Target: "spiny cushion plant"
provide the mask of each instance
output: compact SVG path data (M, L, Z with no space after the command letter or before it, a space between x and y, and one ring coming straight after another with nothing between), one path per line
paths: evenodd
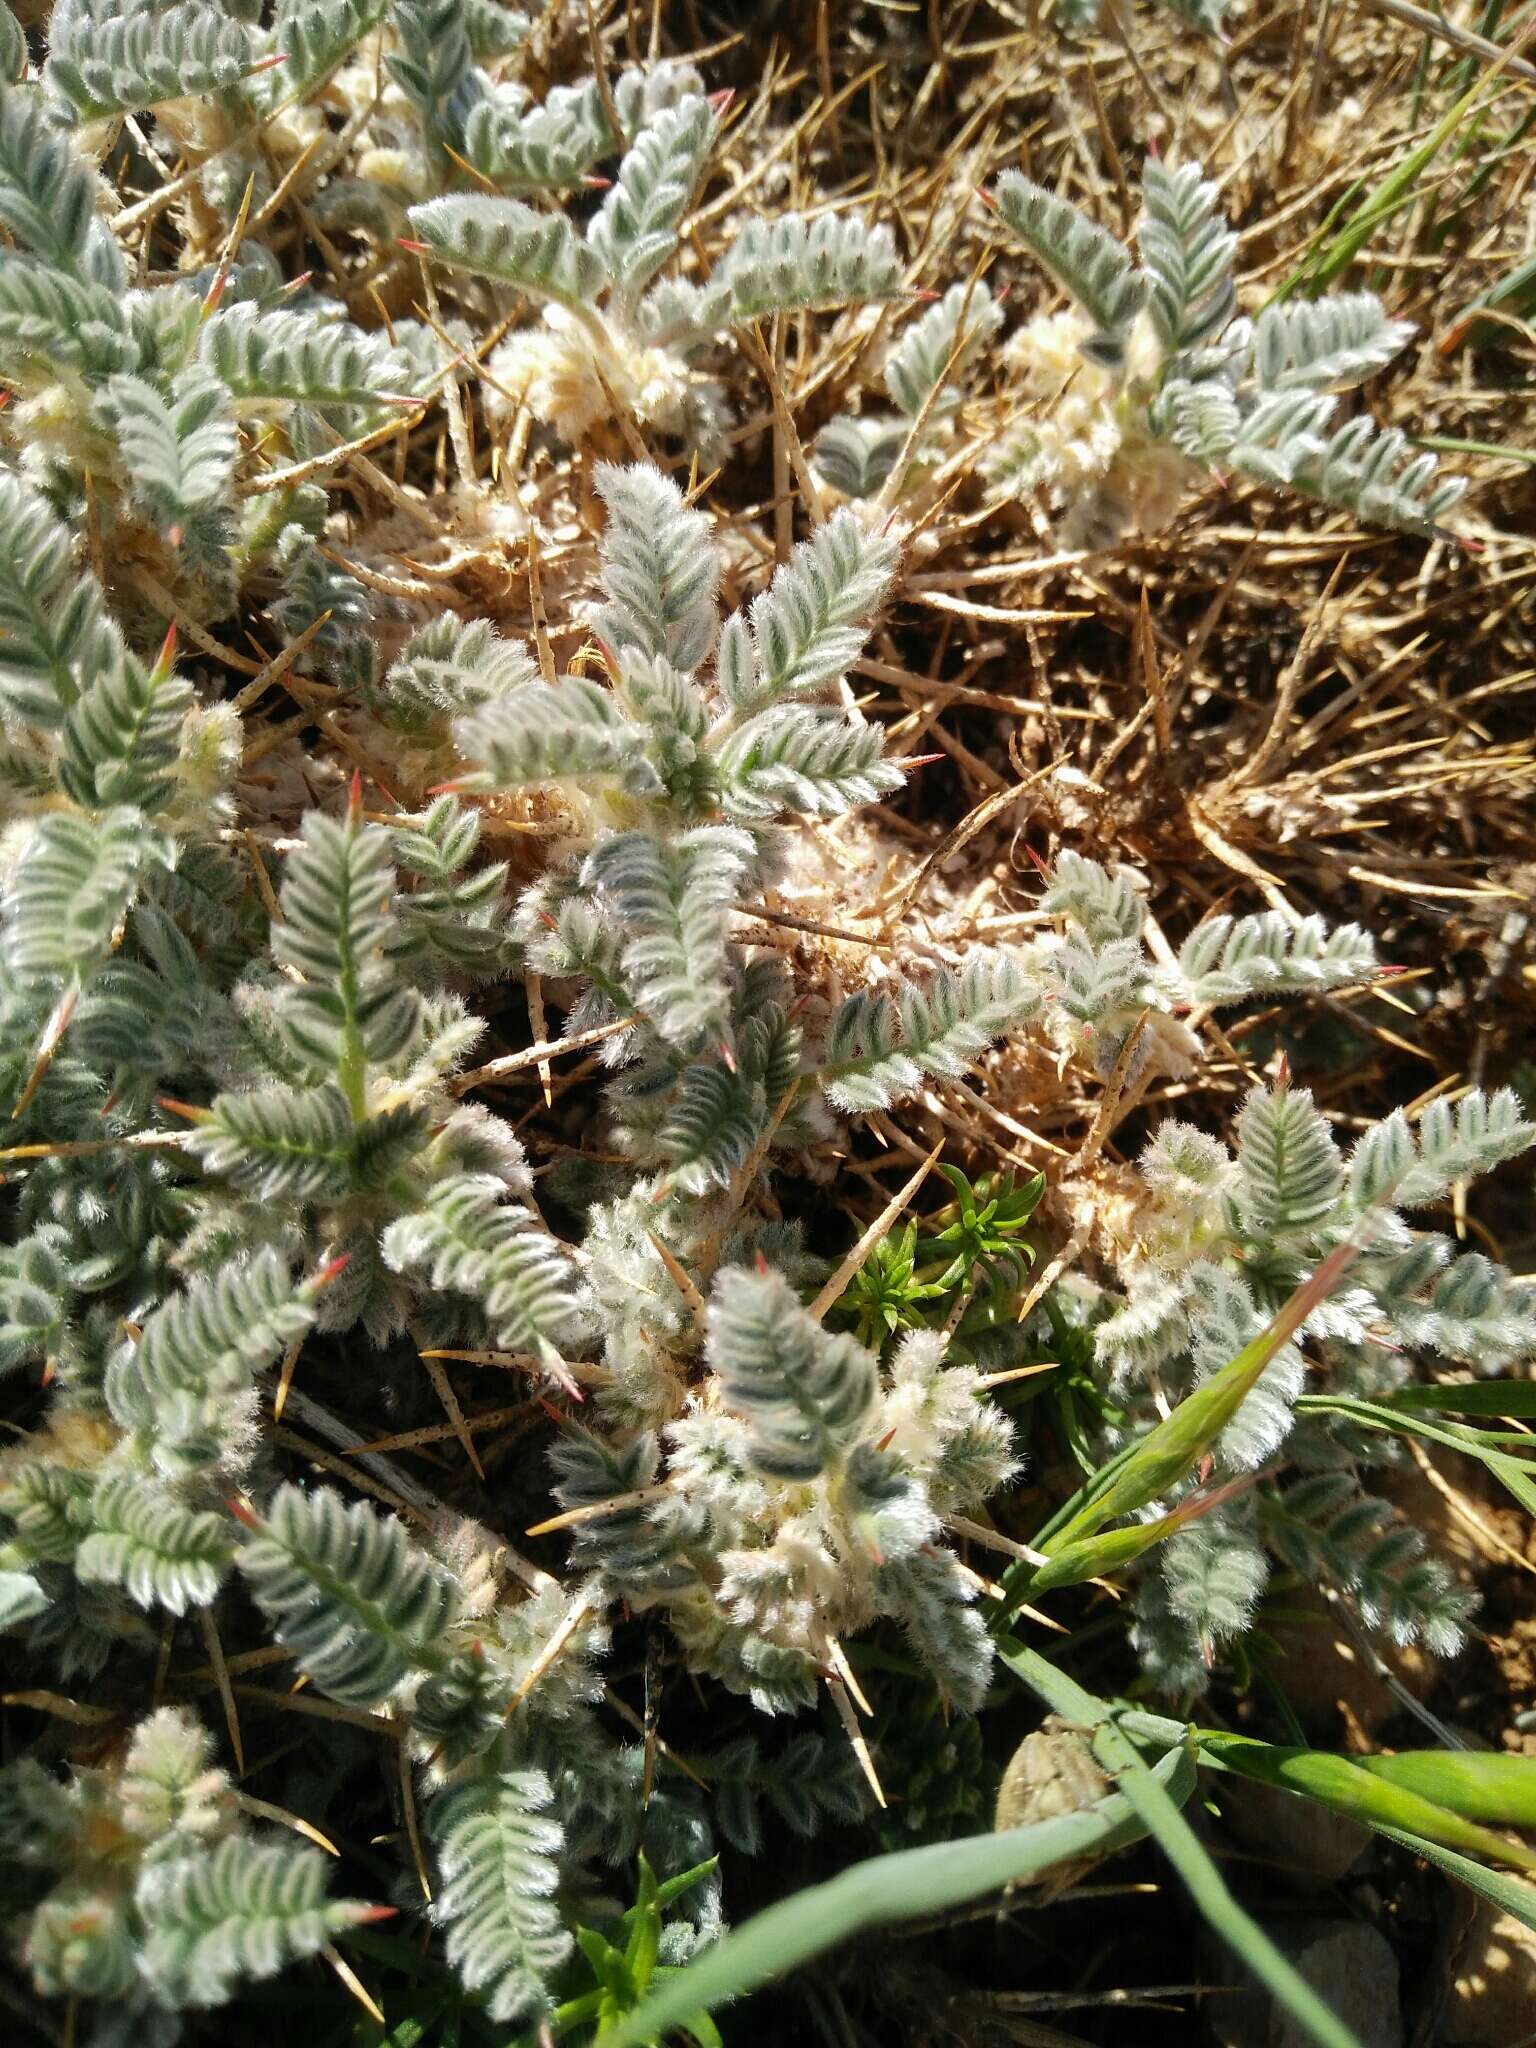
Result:
M1353 982L1374 966L1363 934L1224 917L1198 930L1163 971L1142 952L1140 900L1127 879L1065 854L1048 904L1064 928L1022 950L972 954L955 975L851 995L806 1034L780 969L731 937L731 918L772 883L788 816L835 816L898 780L877 733L830 699L888 584L898 544L841 513L796 551L749 611L719 623L708 522L653 468L599 471L609 511L593 622L607 678L543 682L531 658L475 640L470 669L428 628L438 692L468 705L448 720L463 792L558 786L571 806L565 853L498 924L484 868L464 880L476 819L452 794L392 830L363 818L356 790L337 816L312 811L288 851L271 924L210 947L174 882L216 847L221 798L193 820L167 814L183 755L151 722L90 724L84 771L18 815L4 934L21 1130L47 1134L19 1184L8 1356L53 1361L49 1418L4 1464L8 1617L81 1671L135 1640L135 1613L207 1607L235 1567L275 1635L326 1697L395 1718L420 1762L446 1881L435 1908L465 1982L507 2020L537 2009L568 1946L549 1898L563 1852L579 1859L633 1791L591 1712L608 1610L658 1611L691 1667L775 1713L808 1706L846 1637L889 1615L955 1707L980 1704L992 1654L969 1575L942 1542L945 1520L974 1515L1017 1468L1008 1424L935 1329L910 1333L888 1363L799 1304L808 1265L790 1234L753 1216L746 1198L775 1155L823 1136L830 1113L885 1109L1037 1017L1109 1073L1191 1057L1178 1009ZM472 1525L423 1545L371 1504L264 1478L261 1377L312 1330L513 1354L566 1390L595 1382L596 1430L569 1428L556 1446L557 1495L574 1527L574 1587L513 1571ZM579 1246L554 1238L533 1208L521 1146L503 1119L455 1099L480 1025L450 983L502 961L583 988L568 1025L601 1041L628 1189L590 1204ZM1355 1218L1325 1137L1262 1137L1259 1106L1246 1115L1232 1196L1200 1142L1171 1130L1162 1151L1195 1158L1276 1296ZM1457 1269L1396 1238L1379 1290L1412 1340L1458 1356L1490 1317L1517 1349L1525 1299L1478 1259ZM1262 1296L1216 1264L1214 1230L1173 1207L1192 1252L1164 1246L1163 1350L1218 1363L1262 1322ZM1410 1161L1425 1188L1505 1155L1531 1136L1503 1098L1462 1118ZM1279 1370L1222 1441L1240 1465L1264 1460L1284 1433L1295 1366ZM1390 1625L1449 1628L1444 1598L1396 1573ZM1098 1336L1104 1358L1146 1356L1144 1287ZM1410 1138L1390 1124L1371 1148L1373 1203ZM140 1178L106 1248L93 1227L125 1167ZM1336 1304L1326 1330L1371 1355L1365 1309ZM143 1119L170 1085L191 1125L180 1137ZM1218 1605L1191 1618L1207 1635L1237 1626ZM409 686L425 656L409 644L394 669ZM430 888L401 887L397 843ZM102 756L116 764L110 804L96 795ZM1361 1591L1378 1612L1387 1566ZM1303 1522L1295 1488L1272 1511ZM179 1979L142 1994L180 2003Z
M1100 1164L1107 1123L1043 1177L946 1175L951 1199L923 1224L869 1232L835 1271L840 1172L870 1129L902 1157L901 1111L1024 1057L1090 1076L1103 1108L1201 1071L1200 1021L1255 999L1324 997L1383 976L1360 925L1220 910L1155 943L1138 876L1060 849L1029 938L866 949L857 977L777 935L838 936L778 906L834 826L866 858L917 761L861 705L852 679L899 597L910 532L864 504L790 506L757 560L660 461L594 459L649 433L660 457L723 452L757 324L896 302L906 273L888 228L817 204L747 223L711 265L689 233L728 111L691 65L653 62L533 93L538 26L487 0L57 0L45 57L0 34L0 375L0 1100L6 1120L0 1347L15 1435L0 1455L0 1620L29 1749L0 1769L5 1915L44 2036L167 2044L281 1969L380 1953L374 1921L413 1915L405 1975L490 2038L605 2027L716 1935L732 1903L717 1853L860 1821L879 1776L858 1722L863 1665L899 1676L967 1773L961 1798L912 1760L910 1833L984 1811L982 1708L1009 1595L971 1562L972 1542L1041 1555L996 1528L1032 1443L1001 1391L1053 1346L1097 1403L1076 1447L1097 1472L1144 1447L1341 1247L1354 1258L1195 1466L1130 1510L1142 1682L1186 1698L1249 1629L1271 1560L1332 1579L1367 1624L1449 1653L1467 1603L1360 1479L1380 1448L1372 1417L1429 1362L1501 1371L1533 1353L1532 1287L1401 1219L1536 1137L1507 1090L1387 1119L1344 1157L1307 1094L1282 1079L1248 1097L1230 1143L1164 1122L1134 1168ZM1153 170L1143 270L1034 189L1005 180L1001 208L1084 302L1119 424L1103 505L1140 435L1424 529L1448 503L1419 471L1321 439L1329 387L1380 363L1397 330L1362 299L1231 325L1230 246L1197 176ZM472 427L512 403L577 451L567 511L591 575L557 581L565 674L532 594L529 645L360 545L336 482L356 475L404 517L429 518L384 451L442 404L441 464L476 498ZM818 463L855 500L954 444L959 389L1002 319L983 286L951 281L884 358L897 421L828 429ZM284 1805L246 1793L240 1710L268 1667L324 1740L283 1762ZM306 1799L379 1747L391 1764L334 1898ZM515 1374L524 1465L485 1462L448 1366ZM709 1732L686 1758L661 1741L653 1695L683 1672ZM547 1129L481 1099L522 1073L538 1077ZM382 1452L462 1453L433 1494ZM368 1437L329 1410L312 1378L345 1387ZM808 1243L797 1180L837 1224ZM424 1382L448 1420L405 1430ZM518 502L531 593L544 541ZM1300 394L1283 430L1259 425L1274 392Z

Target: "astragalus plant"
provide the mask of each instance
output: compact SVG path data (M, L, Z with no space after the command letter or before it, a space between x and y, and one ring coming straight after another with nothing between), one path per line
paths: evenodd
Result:
M1536 1130L1511 1090L1433 1104L1414 1127L1397 1111L1344 1154L1308 1091L1282 1082L1250 1093L1237 1118L1232 1148L1181 1122L1165 1123L1104 1207L1115 1285L1103 1292L1085 1285L1094 1355L1117 1412L1105 1443L1121 1447L1237 1356L1327 1256L1346 1243L1358 1248L1339 1287L1307 1316L1211 1446L1209 1468L1158 1505L1198 1510L1161 1545L1139 1588L1134 1638L1152 1684L1175 1697L1204 1691L1215 1655L1237 1643L1251 1626L1275 1564L1341 1596L1368 1627L1401 1646L1420 1642L1442 1658L1456 1654L1474 1601L1416 1527L1370 1486L1371 1471L1391 1464L1399 1444L1383 1401L1410 1385L1426 1364L1493 1376L1536 1358L1536 1285L1407 1218L1536 1143Z
M1238 240L1217 210L1218 190L1196 164L1166 165L1153 156L1145 163L1136 235L1139 260L1077 206L1011 170L982 194L1003 227L1070 294L1070 308L1033 315L994 350L1003 307L980 280L954 286L888 348L884 377L898 413L838 417L818 436L814 454L825 481L851 498L911 490L923 467L975 460L992 498L1039 504L1069 548L1108 549L1130 532L1153 535L1166 528L1204 480L1235 476L1350 512L1364 524L1435 534L1466 489L1463 479L1437 481L1437 458L1363 412L1339 421L1340 396L1395 359L1413 335L1369 290L1272 302L1253 317L1239 314L1233 264ZM984 401L978 391L981 371L991 372L1003 395ZM906 473L889 481L899 458Z
M1129 528L1152 533L1166 525L1201 475L1226 471L1348 511L1366 523L1432 534L1465 491L1462 481L1436 482L1436 456L1413 450L1405 433L1360 413L1338 423L1338 393L1359 384L1399 353L1413 332L1368 291L1270 303L1254 318L1238 315L1233 263L1238 241L1217 210L1217 190L1196 164L1166 165L1152 157L1144 168L1137 242L1141 263L1081 210L1015 171L1006 171L988 196L1003 226L1044 266L1075 302L1068 312L1040 315L1011 338L1004 352L1025 417L985 458L994 489L1040 494L1059 511L1062 538L1072 546L1108 546Z
M716 342L774 317L895 298L903 272L889 229L834 212L811 219L794 214L747 222L709 274L699 281L661 275L679 249L719 130L721 107L695 91L662 108L640 130L585 231L562 214L536 212L516 199L473 193L436 198L410 210L411 227L422 251L448 267L543 304L542 326L516 333L493 353L488 368L494 389L575 444L618 416L715 455L729 416L722 384L709 361Z
M502 914L503 869L472 865L479 817L450 794L390 827L366 819L354 794L286 843L273 897L226 844L238 726L197 709L168 648L153 665L133 656L47 507L12 480L5 677L17 750L2 926L14 1243L5 1256L5 1360L52 1382L45 1416L3 1462L5 1616L37 1656L79 1679L151 1651L158 1622L216 1602L234 1568L315 1687L342 1707L385 1714L419 1760L449 1957L503 2019L537 2010L570 1942L547 1895L592 1850L627 1858L645 1814L629 1764L592 1715L605 1613L616 1599L663 1604L694 1667L778 1707L804 1702L831 1652L828 1631L899 1617L960 1704L979 1697L989 1655L966 1577L937 1539L944 1508L973 1504L1012 1468L1006 1426L929 1345L884 1381L868 1352L822 1332L793 1298L804 1255L745 1206L772 1145L801 1146L827 1129L827 1104L889 1100L964 1062L1039 1000L1017 961L997 954L890 1004L852 997L808 1051L782 971L732 940L731 918L776 872L786 818L832 816L893 788L902 772L834 694L889 580L896 544L843 516L804 543L747 614L718 625L709 525L656 471L603 474L612 510L593 625L606 677L543 682L530 656L470 634L463 668L432 627L430 671L473 788L538 787L569 808L568 857ZM569 1435L560 1461L565 1491L649 1483L663 1425L673 1466L661 1514L602 1517L584 1546L591 1574L563 1589L476 1528L443 1526L424 1544L389 1515L323 1487L275 1486L261 1403L266 1374L315 1330L346 1339L364 1373L372 1346L403 1330L423 1349L491 1347L560 1389L595 1382L606 1429ZM457 1099L456 1073L483 1028L456 989L511 962L583 988L570 1027L610 1029L615 1139L631 1163L628 1189L592 1209L581 1246L555 1239L532 1206L521 1146L504 1120ZM124 1919L87 1915L62 1951L40 1895L23 1941L38 1986L89 1996L107 1987L146 2014L206 1999L227 1977L173 1972L151 1946L123 1977ZM200 1925L241 1965L240 1922L259 1894L279 1959L325 1939L308 1861L302 1879L199 1892ZM420 687L425 655L409 647L382 686ZM683 1811L673 1835L696 1848L699 1823ZM818 1595L831 1574L847 1580L827 1614Z

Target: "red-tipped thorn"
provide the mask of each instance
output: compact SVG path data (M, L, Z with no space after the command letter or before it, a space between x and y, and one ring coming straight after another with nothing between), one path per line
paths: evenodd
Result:
M349 1265L353 1255L348 1252L337 1256L326 1263L317 1273L311 1284L311 1292L318 1292L332 1284Z
M428 796L435 796L445 794L453 795L458 793L464 788L467 778L459 778L450 780L428 787L425 792Z
M976 195L989 209L996 211L998 202L993 194L983 187L976 187Z
M755 1255L755 1263L758 1273L765 1277L769 1274L770 1268L763 1252L759 1249Z
M362 781L360 769L354 769L349 786L348 807L349 815L355 817L360 814L362 806Z
M948 757L941 751L920 756L907 757L897 764L907 773L944 760Z
M234 1517L247 1527L254 1529L260 1527L260 1521L249 1501L240 1495L232 1495L226 1498L226 1506Z
M290 295L295 294L308 284L314 276L313 270L307 270L285 284L282 288L284 293Z
M940 299L941 295L937 290L921 287L907 287L903 296L912 301L927 303L935 303Z
M252 77L271 71L287 62L287 54L279 52L271 54L259 60L246 72L245 76Z
M719 1056L729 1072L734 1076L738 1070L733 1050L727 1042L722 1039L719 1043L718 1048Z
M1275 1088L1283 1090L1289 1088L1291 1080L1291 1070L1288 1052L1281 1051L1276 1060L1275 1073Z
M605 191L612 188L613 180L599 174L584 174L581 179L581 183L585 188L597 191Z
M157 1107L168 1113L180 1116L192 1122L201 1122L211 1114L209 1110L195 1106L167 1096L157 1096L154 1100Z
M156 660L156 673L162 675L168 673L174 663L177 645L178 629L174 619L168 627Z
M57 1372L57 1364L53 1357L46 1358L41 1371L39 1383L40 1387L45 1389L53 1383Z
M718 117L723 119L733 103L736 96L735 88L722 88L708 95L709 103Z
M1147 143L1146 154L1149 159L1155 161L1160 160L1160 144L1157 136L1149 136Z
M536 1401L543 1411L556 1423L563 1426L565 1419L558 1409L545 1397L539 1396Z
M174 549L180 549L183 537L183 528L179 522L171 525L167 531L167 539L170 546Z
M1046 860L1032 847L1026 843L1025 850L1030 860L1042 877L1049 883L1053 879L1051 869Z
M430 245L424 243L420 241L407 238L396 238L398 247L410 253L425 256L431 253Z
M376 1904L364 1909L356 1924L361 1925L375 1924L397 1917L399 1910L396 1906L385 1904Z

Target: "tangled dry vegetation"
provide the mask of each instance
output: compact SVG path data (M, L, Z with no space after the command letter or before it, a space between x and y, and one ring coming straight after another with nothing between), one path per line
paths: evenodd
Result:
M1339 1023L1340 1129L1362 1130L1389 1106L1514 1073L1530 1040L1524 913L1532 885L1532 482L1526 431L1529 339L1510 322L1496 351L1467 349L1465 311L1512 267L1529 198L1522 79L1507 79L1493 115L1455 138L1375 232L1348 280L1368 279L1418 338L1370 394L1375 412L1453 449L1475 486L1453 542L1381 534L1327 515L1301 519L1281 496L1218 477L1190 496L1169 530L1101 553L1063 553L1043 520L983 502L974 471L1017 411L1004 358L986 364L931 477L898 588L854 674L900 753L934 753L904 803L817 834L779 908L829 930L775 929L803 967L849 986L922 950L954 961L965 944L1038 926L1038 868L1061 845L1147 874L1149 910L1178 938L1204 912L1262 899L1291 921L1313 911L1364 922L1406 979L1322 1006ZM918 9L802 10L767 21L701 20L704 70L740 95L692 233L706 265L759 213L854 203L897 225L914 291L984 276L1032 309L1040 287L976 198L1001 168L1017 165L1128 235L1139 159L1150 150L1203 161L1240 233L1237 278L1244 303L1262 302L1319 242L1341 202L1393 171L1434 126L1419 89L1424 40L1368 9L1271 10L1218 50L1154 11L1128 41L1075 46L980 5L926 19ZM354 523L343 551L414 610L444 603L520 637L543 625L558 668L587 640L568 600L589 588L599 527L589 461L656 455L632 420L607 422L581 453L530 444L529 418L492 391L499 433L466 405L460 440L476 481L467 483L448 418L392 442L396 466L432 499L431 513L351 474ZM746 339L739 359L743 413L700 500L723 522L728 603L751 592L794 533L838 498L817 482L806 452L829 418L883 401L872 371L899 307L802 322L783 338L776 376ZM981 1161L1040 1168L1077 1150L1102 1101L1092 1070L1043 1071L1006 1052L988 1069L987 1107L949 1090L907 1140L963 1132ZM1201 1072L1215 1111L1252 1086L1268 1017L1252 1016ZM649 22L613 28L615 57L651 50ZM579 32L550 48L550 78L585 60ZM379 279L341 284L350 312L365 319ZM408 304L421 280L396 262L381 289ZM359 736L338 766L370 766ZM1145 1101L1188 1102L1179 1083Z
M237 511L321 484L304 618L261 573L222 594L179 525L137 509L49 399L1 364L16 390L4 433L57 450L77 568L93 573L144 660L170 628L199 702L235 707L239 729L209 728L203 761L247 914L294 923L302 860L343 857L300 822L324 811L341 840L371 826L397 833L447 790L479 817L478 863L502 862L494 905L451 904L499 944L508 905L526 900L519 952L460 953L469 1009L486 1030L429 1100L433 1139L466 1103L526 1149L505 1183L565 1240L613 1169L652 1173L669 1411L658 1395L621 1412L651 1434L760 1411L734 1388L725 1342L791 1309L788 1286L879 1350L881 1265L917 1219L953 1231L969 1189L1003 1192L986 1281L962 1274L934 1318L960 1339L1006 1267L1003 1320L1044 1342L905 1354L957 1404L991 1390L1013 1420L1023 1475L970 1493L911 1450L924 1553L1098 1694L1186 1709L1216 1730L1347 1755L1466 1740L1514 1756L1524 1750L1535 1604L1530 1521L1497 1490L1487 1461L1418 1440L1378 1491L1432 1530L1445 1577L1416 1586L1423 1624L1374 1647L1295 1557L1237 1620L1196 1632L1206 1671L1192 1686L1131 1639L1129 1580L1106 1563L1074 1576L1033 1549L1085 1473L1210 1381L1210 1362L1116 1408L1093 1375L1092 1289L1113 1284L1155 1236L1137 1164L1169 1119L1229 1141L1254 1090L1308 1089L1344 1154L1398 1110L1425 1117L1511 1088L1536 1115L1536 483L1529 433L1536 300L1499 289L1531 254L1536 45L1524 9L1457 9L1428 36L1412 10L1369 0L1228 8L1223 39L1173 10L1107 3L1096 31L1063 35L1050 10L1011 1L550 4L488 65L542 104L589 87L609 137L634 134L617 82L692 63L718 130L682 229L681 269L697 284L718 274L754 223L853 215L890 230L897 270L845 295L853 303L741 318L686 361L634 335L594 357L577 313L537 324L529 304L450 262L430 213L495 186L443 142L428 186L379 131L389 30L368 31L360 59L244 133L216 90L79 123L114 194L111 230L138 280L196 282L206 318L243 244L389 350L388 389L325 417L303 443L272 414L270 451L244 417ZM207 1836L266 1822L320 1835L345 1867L333 1890L392 1901L408 1916L387 1933L343 1910L274 1953L305 1958L222 2012L203 2011L265 1968L153 1951L157 2004L113 2021L113 1968L70 1974L100 1932L71 1893L41 1935L36 1892L16 1901L29 1967L1 1998L23 2037L57 2043L262 2037L293 2010L333 2042L664 2038L623 2032L630 2011L716 1931L860 1858L989 1826L998 1779L1034 1716L1020 1687L960 1717L981 1604L925 1622L873 1577L863 1605L845 1589L847 1635L821 1616L792 1671L704 1642L651 1561L598 1534L665 1492L644 1461L566 1466L554 1495L550 1448L631 1378L580 1347L462 1335L437 1320L447 1265L414 1212L378 1228L376 1296L318 1226L283 1250L304 1317L276 1341L238 1472L235 1510L258 1532L220 1597L182 1591L137 1632L90 1614L114 1656L76 1683L30 1646L5 1703L6 1754L107 1787L92 1810L120 1870L141 1853L146 1715L186 1708L217 1746L233 1795L191 1745ZM599 1007L546 948L563 909L550 866L602 810L552 770L499 778L487 741L391 719L379 681L425 625L480 622L533 651L525 684L614 678L615 634L593 621L620 523L620 470L655 463L713 527L720 614L747 610L800 543L857 530L877 600L850 612L857 649L821 677L902 771L845 814L801 817L770 865L736 826L697 825L747 878L720 932L780 962L810 1042L858 992L1028 948L1076 916L1074 856L1117 875L1163 996L1122 1003L1107 1031L1043 1025L951 1062L935 1059L898 1092L842 1093L767 1128L699 1196L701 1219L646 1150L643 1106L617 1136L608 1055L636 1013ZM1434 452L1470 489L1443 525L1404 533L1247 475L1170 456L1157 518L1131 518L1106 546L1062 518L1066 484L1002 494L990 464L1049 405L1020 369L1026 323L1061 311L1060 295L982 196L1016 169L1130 244L1148 159L1200 163L1236 236L1238 306L1255 315L1276 294L1374 291L1409 345L1350 400ZM1029 1904L938 1900L922 1920L824 1959L749 2007L682 2008L694 2039L1144 2041L1146 1985L1172 2000L1160 2039L1237 2039L1214 2014L1235 1976L1147 1855L1107 1928L1070 1842ZM502 1656L508 1696L476 1709L510 1730L537 1687L629 1746L639 1817L622 1819L618 1764L592 1839L623 1840L602 1880L559 1872L564 1924L603 1927L583 1952L609 2005L560 1975L570 1942L549 1923L517 1924L515 1959L466 1933L474 1664ZM432 1544L466 1590L450 1662L370 1691L353 1670L329 1686L278 1563L280 1480L370 1499ZM1266 1857L1327 1888L1330 1915L1385 1930L1399 1966L1407 2032L1361 2038L1506 2041L1485 1929L1444 1934L1450 1883L1408 1845L1309 1863L1316 1843L1276 1847L1246 1782L1212 1837L1272 1904ZM1201 920L1270 910L1277 947L1316 916L1358 928L1360 973L1282 983L1226 1012L1180 995L1181 948ZM1493 1140L1426 1197L1458 1249L1524 1276L1536 1267L1529 1164ZM538 1895L564 1830L582 1842L559 1773L597 1769L559 1729L497 1753ZM945 293L987 305L995 331L891 427L891 346ZM73 1437L48 1420L56 1348L6 1381L7 1429L75 1471L100 1459L110 1428L83 1397ZM902 459L861 498L817 443L833 421L879 422ZM853 1450L879 1456L910 1420L899 1372L865 1400ZM19 1114L67 1055L71 1011L18 1051ZM165 1094L133 1105L168 1155L212 1099ZM1307 1263L1361 1223L1326 1165ZM728 1026L670 1034L677 1062L736 1074ZM1199 1513L1280 1461L1267 1438L1250 1456L1228 1448ZM617 148L594 149L569 183L573 217L601 208ZM798 1704L810 1671L811 1736L765 1733L743 1698ZM803 1440L757 1443L755 1473L817 1479ZM60 1145L57 1127L0 1158L24 1209L27 1171ZM352 1286L383 1345L314 1320ZM1108 1795L1100 1770L1087 1791L1009 1811L1010 1824L1071 1813ZM1141 1747L1174 1789L1182 1751L1144 1714ZM746 1807L763 1766L767 1818L719 1820L693 1790ZM775 1556L817 1537L804 1500L772 1529ZM601 829L637 837L648 789L626 788ZM1528 1787L1518 1809L1462 1808L1475 1833L1536 1817ZM1193 1498L1210 1458L1126 1506ZM35 72L48 50L47 7L19 5ZM1529 1349L1501 1326L1489 1362L1529 1373ZM1505 1983L1535 1969L1516 1905ZM676 1795L663 1846L644 1833L653 1790ZM762 1620L769 1598L732 1565L738 1606ZM306 962L278 951L279 1014ZM235 1225L198 1210L199 1256ZM1064 388L1092 384L1074 331ZM1239 1942L1249 1968L1284 2003L1275 1975Z

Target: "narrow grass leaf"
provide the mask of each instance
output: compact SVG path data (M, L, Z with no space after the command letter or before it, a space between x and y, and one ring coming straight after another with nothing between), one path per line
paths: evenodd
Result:
M1438 1867L1497 1907L1536 1932L1536 1888L1524 1880L1485 1866L1448 1848L1405 1831L1385 1827L1378 1830L1382 1835Z
M1168 1751L1156 1767L1150 1768L1119 1725L1109 1704L1085 1691L1038 1654L1011 1637L998 1642L998 1655L1021 1680L1056 1712L1094 1731L1094 1751L1175 1869L1207 1922L1321 2048L1361 2048L1356 2036L1330 2010L1229 1891L1223 1878L1166 1790L1162 1775L1169 1757L1188 1753L1184 1745Z
M1308 1749L1282 1747L1219 1732L1202 1731L1198 1739L1202 1756L1221 1763L1245 1777L1312 1798L1327 1807L1373 1827L1393 1827L1494 1862L1536 1873L1536 1851L1507 1839L1427 1797L1423 1789L1362 1768L1358 1761ZM1448 1768L1439 1779L1448 1788L1455 1784ZM1462 1760L1447 1753L1440 1761L1449 1766ZM1463 1797L1473 1797L1465 1778L1459 1788ZM1492 1798L1491 1783L1484 1787L1484 1800ZM1376 1759L1389 1765L1397 1759ZM1490 1757L1486 1763L1506 1761Z
M1500 1753L1430 1750L1354 1758L1355 1766L1389 1783L1404 1788L1464 1818L1496 1825L1536 1828L1536 1758Z
M1132 1454L1121 1463L1111 1484L1090 1498L1058 1534L1037 1545L1049 1557L1099 1530L1105 1523L1135 1512L1165 1494L1192 1470L1252 1391L1269 1363L1337 1283L1357 1249L1350 1240L1332 1250L1276 1314L1270 1325L1229 1363L1176 1406L1172 1413L1139 1440Z
M670 1979L605 2038L605 2048L641 2048L697 2013L713 2009L829 1949L863 1929L940 1911L1039 1875L1062 1862L1099 1857L1140 1839L1146 1830L1129 1801L1117 1792L1092 1807L1018 1829L884 1855L855 1865L828 1882L802 1890L743 1923ZM1150 1775L1160 1797L1174 1814L1194 1785L1193 1762L1185 1750L1170 1750ZM1337 2048L1356 2048L1348 2035L1338 2037Z

